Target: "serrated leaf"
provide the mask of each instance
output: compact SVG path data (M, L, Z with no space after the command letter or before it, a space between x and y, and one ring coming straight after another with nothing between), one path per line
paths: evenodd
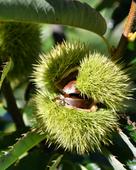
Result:
M86 170L101 170L101 168L95 163L91 163L87 164L86 168L88 169Z
M107 158L107 154L105 157L105 151L102 150L102 152L97 151L90 153L89 157L87 158L86 156L86 161L83 163L87 166L85 167L89 169L87 170L113 170L113 168L111 164L109 162Z
M127 164L131 170L136 170L136 159L135 159L131 161L126 162L128 163Z
M112 152L111 154L110 151L105 148L103 148L102 152L103 150L102 154L106 157L113 168L115 170L127 170L121 162L113 155L112 156Z
M81 165L80 166L81 170L102 170L94 163L90 163L85 166Z
M119 162L116 158L116 157L111 154L109 154L109 158L108 159L111 165L113 166L114 170L126 170L121 162Z
M30 132L29 132L22 137L22 138L18 140L18 142L13 145L12 148L5 152L4 153L1 157L0 155L0 170L4 170L8 168L11 165L18 160L20 156L28 151L44 139L47 137L45 135L41 135L35 132L36 131L32 131Z
M63 155L60 155L57 159L52 162L54 162L49 168L49 170L57 170L57 168L59 165L62 159Z
M15 131L11 133L0 132L0 151L6 149L10 146L15 145L13 144L17 141L15 140L20 137L20 133L24 133L27 131L24 132L23 130L22 132L18 131Z
M113 153L113 155L116 155L121 162L125 162L134 158L133 154L131 150L124 140L122 138L119 133L115 132L114 134L113 132L112 140L113 144L108 147L111 153Z
M15 164L14 164L7 169L8 170L29 170L27 169L34 170L45 170L45 164L46 166L49 160L51 155L50 153L46 153L46 151L45 150L41 150L41 148L37 148L39 147L32 149L31 151L27 153L27 155L20 160Z
M135 141L133 142L136 142L136 132L132 131L134 132L130 132L130 134L131 138Z
M136 141L136 129L134 125L130 124L131 125L126 125L125 128L128 132L130 137L131 137L131 140L132 138L135 143Z
M119 134L123 140L127 145L130 149L136 159L136 147L132 144L127 136L121 131L120 130Z
M88 170L85 166L81 165L80 164L80 169L83 170Z
M3 69L0 81L0 90L2 85L2 84L8 73L9 72L12 65L12 60L10 59L5 65Z
M132 131L134 127L132 125L128 125L125 127L128 131Z
M106 23L103 17L97 11L87 4L76 0L68 1L70 0L11 0L13 1L5 0L0 0L0 20L3 21L15 21L24 22L43 23L56 24L67 25L82 28L96 33L100 35L103 35L106 31Z

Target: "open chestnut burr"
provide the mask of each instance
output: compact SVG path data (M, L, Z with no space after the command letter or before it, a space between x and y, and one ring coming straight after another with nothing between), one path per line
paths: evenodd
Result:
M71 107L79 109L86 109L88 111L96 111L98 109L97 104L92 98L87 98L85 95L83 96L80 91L76 88L76 80L73 80L69 82L63 87L62 91L62 95L61 93L58 98L61 104L65 105L67 107Z

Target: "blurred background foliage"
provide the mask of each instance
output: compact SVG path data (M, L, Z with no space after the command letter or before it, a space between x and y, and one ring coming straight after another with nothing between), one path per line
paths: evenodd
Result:
M59 149L51 145L48 149L48 143L46 146L42 143L36 147L32 149L24 155L14 164L7 170L30 170L28 169L37 170L44 170L46 169L55 170L55 168L59 170L79 170L111 170L115 169L115 165L113 169L113 165L116 161L116 158L117 157L121 163L125 164L125 168L129 170L136 170L136 161L132 153L132 148L127 146L121 137L116 134L113 138L113 144L108 147L109 152L116 156L115 157L111 156L112 157L107 156L107 151L103 151L103 155L100 153L91 153L88 155L83 155L83 156L72 154L68 152L64 152L63 149ZM6 105L2 94L0 97L0 150L3 150L10 146L14 144L21 133L25 133L32 125L33 115L33 109L31 103L29 99L32 92L33 86L28 79L21 81L11 81L18 107L23 115L23 117L25 124L28 128L17 131L11 116L6 110ZM64 40L71 42L76 40L87 43L92 51L97 50L104 54L108 55L107 47L101 38L97 35L88 31L76 28L56 25L40 24L40 30L41 34L40 34L42 42L42 52L47 53L58 43L60 43ZM129 0L80 0L89 4L102 14L106 20L108 28L105 36L109 41L114 50L117 45L121 36L127 15L129 11L131 1ZM135 123L136 119L136 114L129 113L122 123L122 128L124 132L128 135L133 145L136 145L136 127ZM136 63L136 41L129 43L125 53L124 60L127 66L130 63ZM61 154L65 154L62 159Z

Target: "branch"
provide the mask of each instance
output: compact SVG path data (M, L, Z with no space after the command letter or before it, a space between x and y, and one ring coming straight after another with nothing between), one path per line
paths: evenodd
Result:
M132 0L131 6L130 9L127 20L125 26L124 30L118 45L115 52L114 53L112 57L113 60L118 60L118 59L123 57L124 54L128 44L129 40L128 37L129 39L129 34L130 34L134 33L135 29L134 31L134 27L136 23L136 0Z
M10 113L15 124L17 129L25 128L24 122L23 121L22 116L19 109L18 109L15 98L13 94L12 89L8 80L5 79L2 86L2 91L7 103L7 109L9 113Z

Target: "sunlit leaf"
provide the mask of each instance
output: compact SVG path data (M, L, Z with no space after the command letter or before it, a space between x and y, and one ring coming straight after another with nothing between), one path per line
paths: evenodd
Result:
M131 170L136 170L136 159L135 159L131 161L126 162L128 163L127 164Z
M86 167L87 169L88 170L101 170L101 169L97 164L93 163L89 163L89 165L88 163Z
M105 148L103 148L103 150L102 154L106 157L113 168L115 170L126 170L126 169L122 163L113 155L112 156L112 152L111 154L110 151Z
M37 133L34 131L30 132L29 132L26 134L20 139L19 139L17 143L16 143L12 146L10 147L12 148L7 151L3 151L3 155L1 156L0 157L0 170L4 170L6 169L15 162L16 162L18 158L19 159L20 156L32 148L45 138L47 137L45 135L41 135Z
M85 166L81 165L80 166L81 170L88 170Z
M132 125L128 125L124 128L127 129L128 132L130 137L132 138L135 143L136 141L136 130L134 126Z
M108 159L111 164L115 170L118 170L116 169L121 170L125 170L127 169L123 167L125 166L120 162L119 161L116 157L111 154L110 154Z
M43 150L42 150L37 147L38 148L35 148L29 152L28 152L26 156L25 156L20 160L16 163L9 167L7 170L29 170L27 169L34 170L45 170L45 166L46 166L50 158L51 154L47 153Z
M60 155L57 159L53 161L53 163L49 168L49 170L57 170L57 168L59 165L63 156L64 155Z
M130 149L134 156L135 158L136 156L136 147L132 144L127 136L121 131L119 133L121 137Z
M67 25L82 28L96 33L100 35L103 35L106 31L106 23L103 17L97 11L87 4L85 3L81 3L80 1L74 0L71 1L65 0L16 0L8 1L10 0L0 0L0 20L3 21L15 21L24 22L43 23L56 24Z

